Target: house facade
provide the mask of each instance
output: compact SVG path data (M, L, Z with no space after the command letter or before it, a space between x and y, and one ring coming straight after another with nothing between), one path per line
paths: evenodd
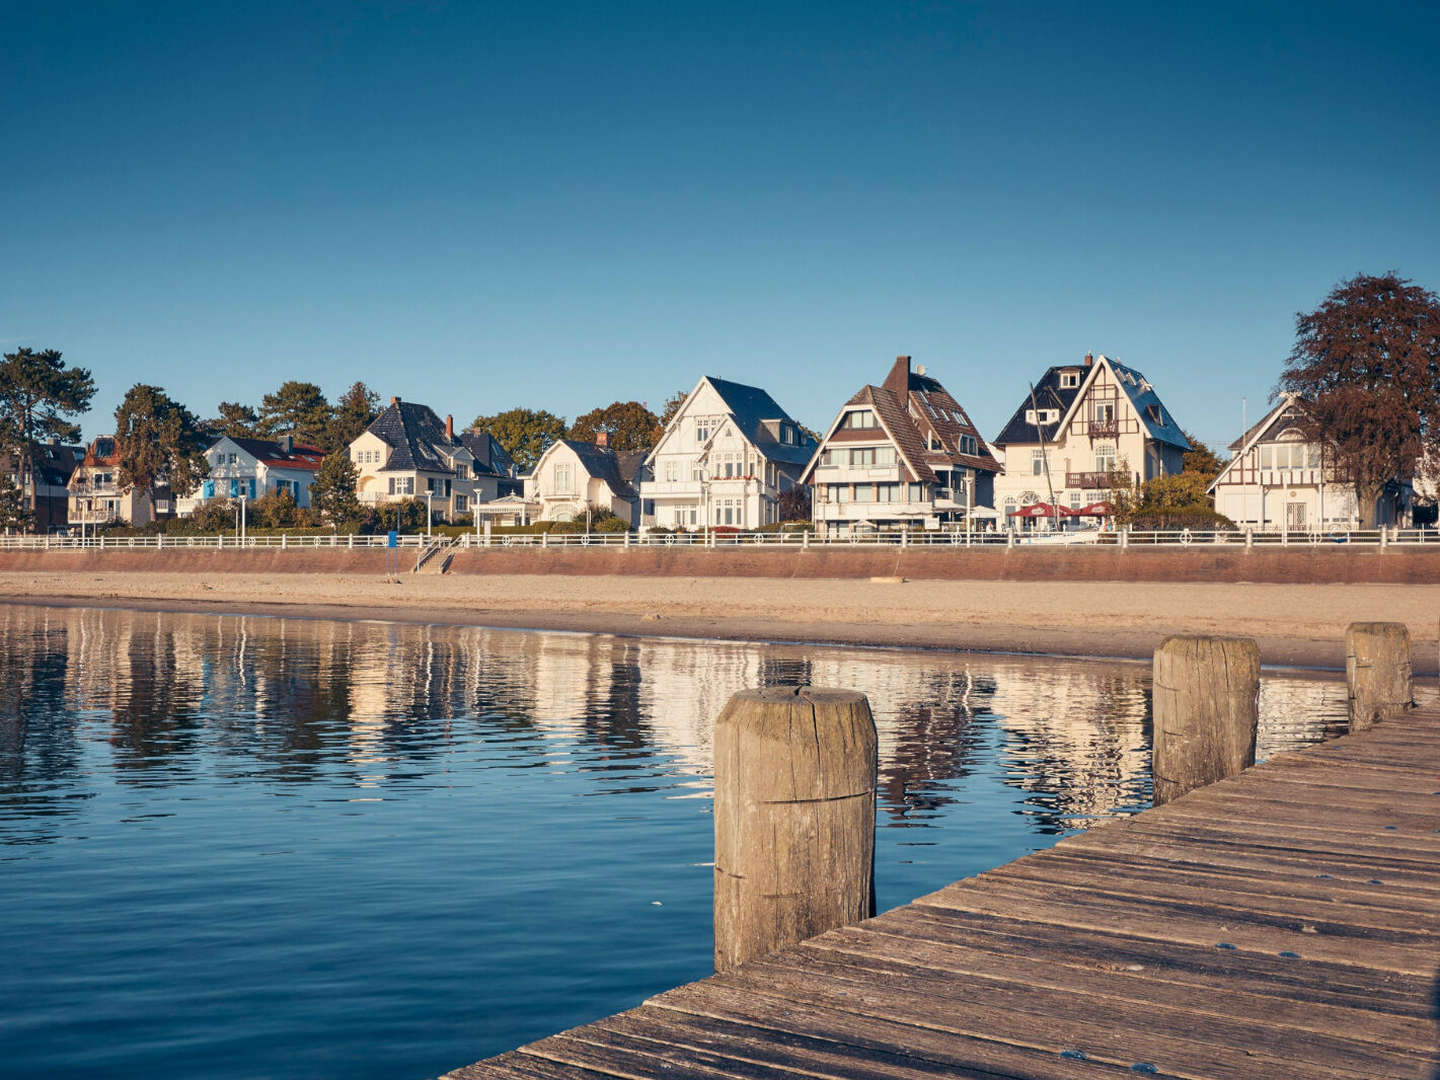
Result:
M114 435L98 436L87 446L83 458L70 477L68 518L71 528L108 526L118 524L141 526L161 517L173 516L173 504L168 486L158 485L153 500L148 492L120 485L118 463Z
M472 514L475 504L516 492L513 463L490 435L479 431L456 435L451 415L442 420L430 407L396 398L347 449L357 472L357 497L362 504L377 507L414 498L427 502L436 520L450 521Z
M1304 533L1373 527L1369 521L1362 522L1355 490L1348 474L1335 466L1331 449L1307 438L1303 398L1284 392L1274 407L1240 439L1230 444L1232 456L1210 487L1216 510L1243 528L1269 532ZM1410 500L1410 485L1395 483L1383 495L1377 508L1380 525L1404 524Z
M298 507L309 507L311 503L310 489L324 456L324 451L317 447L296 443L289 435L276 440L224 436L204 452L210 469L208 476L191 496L177 500L177 513L181 516L191 515L202 503L216 499L246 498L251 500L264 495L288 491Z
M1000 465L957 400L921 366L912 371L910 356L899 356L881 386L866 385L840 409L801 477L814 488L813 519L817 527L830 534L861 528L902 526L937 528L974 519L976 508L989 508Z
M1002 522L1021 507L1054 501L1073 510L1110 500L1113 479L1121 473L1136 486L1156 477L1181 473L1190 443L1143 373L1104 356L1086 355L1081 364L1051 366L1025 397L994 443L1003 455L1004 472L996 481L995 498Z
M40 534L64 528L68 525L69 501L69 479L85 455L85 447L64 445L58 441L36 445L30 475L25 475L20 454L12 452L5 457L3 466L9 481L22 493L24 505L30 512L27 528Z
M636 527L641 521L641 499L635 486L644 466L646 452L617 452L609 449L603 431L597 444L564 439L551 444L542 454L531 473L524 477L524 502L534 507L534 519L544 521L568 521L584 519L587 507L599 512L608 512Z
M818 444L764 390L706 375L689 394L644 462L646 477L639 484L645 523L668 529L694 529L719 526L747 530L780 522L780 496L800 483L800 476Z

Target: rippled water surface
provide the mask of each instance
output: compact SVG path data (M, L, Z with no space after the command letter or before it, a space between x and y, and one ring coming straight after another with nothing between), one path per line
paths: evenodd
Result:
M0 606L0 906L6 924L0 978L0 1073L8 1077L426 1077L624 1007L710 971L711 723L731 692L748 686L800 682L862 689L870 696L881 738L876 884L882 909L1044 846L1095 821L1149 804L1149 683L1147 666L1034 658L672 641L391 624ZM1316 740L1343 718L1344 685L1328 679L1267 676L1262 689L1262 754Z

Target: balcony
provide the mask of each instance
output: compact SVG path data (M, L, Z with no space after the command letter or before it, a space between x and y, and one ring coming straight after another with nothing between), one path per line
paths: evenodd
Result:
M1066 472L1065 477L1065 489L1073 489L1109 490L1110 485L1110 472Z
M1102 438L1117 438L1120 430L1118 420L1112 417L1090 419L1088 426L1088 434L1091 439Z

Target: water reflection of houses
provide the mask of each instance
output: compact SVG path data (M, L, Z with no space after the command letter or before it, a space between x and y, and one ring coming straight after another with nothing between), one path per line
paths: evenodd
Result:
M948 802L985 798L985 784L1023 791L1023 809L1043 831L1071 830L1145 801L1148 790L1148 673L1144 667L1029 658L643 639L401 624L11 607L0 609L1 783L14 796L37 774L75 768L89 742L106 745L121 782L182 783L204 750L235 774L297 783L324 778L379 789L426 775L446 755L522 757L566 770L603 769L626 781L630 762L646 762L634 776L689 775L691 791L708 791L714 721L732 693L744 687L802 682L859 689L869 695L880 735L881 810L894 823L919 823ZM1343 689L1332 681L1265 680L1261 755L1320 736L1314 716L1343 716Z

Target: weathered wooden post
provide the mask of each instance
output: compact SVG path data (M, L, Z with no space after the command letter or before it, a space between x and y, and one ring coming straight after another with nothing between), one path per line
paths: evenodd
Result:
M1154 802L1157 807L1200 787L1237 774L1254 764L1257 732L1260 657L1258 644L1252 639L1194 636L1167 637L1155 651L1153 671L1153 758Z
M1346 667L1351 731L1366 730L1378 722L1397 714L1413 704L1411 641L1408 628L1404 623L1382 622L1356 622L1348 627L1346 635Z
M715 969L722 972L833 928L854 923L874 914L874 852L877 734L866 695L851 691L794 686L741 691L732 697L715 725L715 844L714 889Z

